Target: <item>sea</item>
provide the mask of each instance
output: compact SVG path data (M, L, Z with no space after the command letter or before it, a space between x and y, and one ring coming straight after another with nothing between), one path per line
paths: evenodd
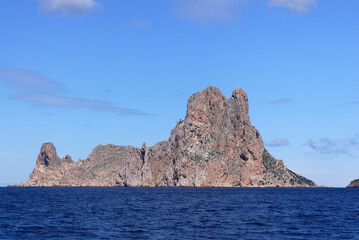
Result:
M0 239L37 239L182 239L251 239L255 240L280 239L359 239L359 189L333 188L149 188L136 187L130 188L88 187L14 188L10 187L1 187L0 192Z

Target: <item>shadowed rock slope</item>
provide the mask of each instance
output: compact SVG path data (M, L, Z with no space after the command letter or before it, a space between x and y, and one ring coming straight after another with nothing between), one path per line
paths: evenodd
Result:
M283 162L272 157L264 147L260 132L251 124L248 113L248 101L247 94L241 89L236 89L228 99L215 87L208 88L191 96L188 100L185 120L180 120L172 131L168 140L149 147L144 143L141 149L130 146L98 145L89 156L87 160L80 160L74 163L69 155L62 159L57 156L55 148L51 142L43 144L35 167L28 181L14 186L179 186L202 187L210 186L219 187L305 187L316 186L314 182L291 171L284 166Z

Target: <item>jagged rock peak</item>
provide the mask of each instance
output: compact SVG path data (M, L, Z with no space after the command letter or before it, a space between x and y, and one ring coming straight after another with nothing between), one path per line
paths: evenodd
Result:
M218 87L210 86L196 93L191 95L188 100L188 102L191 102L200 99L205 99L209 100L213 97L215 98L219 98L223 100L226 100L226 98L223 93L222 93ZM234 99L243 99L246 101L243 103L247 102L248 97L246 92L241 88L238 88L233 91L231 96L227 99L233 98Z
M248 97L246 93L243 89L239 88L235 89L230 97L227 99L220 90L216 87L211 86L201 91L196 93L189 97L187 104L187 111L185 120L192 122L196 122L208 124L209 123L214 123L220 121L219 116L228 115L236 115L238 119L242 122L249 122L248 109Z
M62 162L70 163L74 163L74 162L71 157L70 155L66 155L63 159L62 157Z
M248 114L249 109L248 98L247 94L243 89L239 88L238 88L234 90L230 98L229 97L229 101L233 101L237 104L235 104L239 111L240 112L243 114Z
M71 157L70 155L67 155L63 158L61 160L57 154L56 148L51 141L43 144L40 150L40 152L37 159L37 163L36 164L40 166L51 167L56 167L63 164L68 163L72 163L74 162Z
M56 162L60 159L59 158L57 155L56 149L52 142L48 142L43 144L40 150L40 152L37 159L37 164L47 166Z
M148 147L146 143L147 142L144 142L141 148L141 151L146 151Z
M223 107L222 105L225 103L226 99L225 97L217 87L209 87L201 91L190 96L187 102L187 110L186 119L190 120L191 121L200 121L208 119L204 116L211 113L216 113L212 110L217 107ZM199 116L194 116L197 115Z

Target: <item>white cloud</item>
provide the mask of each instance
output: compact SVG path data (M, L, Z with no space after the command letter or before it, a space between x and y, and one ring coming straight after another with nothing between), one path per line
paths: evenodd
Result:
M41 10L48 13L59 13L63 15L72 15L70 14L78 15L91 12L96 7L100 6L96 1L92 0L38 0Z
M304 13L308 11L313 7L316 5L316 0L269 0L269 6L272 7L282 7L287 8L293 11L300 13Z
M276 147L289 145L289 141L288 139L278 138L274 138L273 140L265 144L266 146L271 147Z
M192 1L184 0L177 0L177 12L184 17L192 21L203 23L218 21L226 21L230 20L234 17L234 13L236 6L240 3L244 0L190 0Z

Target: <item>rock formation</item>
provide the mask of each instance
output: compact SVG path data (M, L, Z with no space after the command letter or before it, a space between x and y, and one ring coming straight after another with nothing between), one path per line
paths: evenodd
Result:
M356 180L351 181L349 185L348 184L347 188L359 188L359 179L354 179Z
M14 186L153 186L230 187L303 187L316 186L315 183L287 169L281 160L274 159L265 148L259 131L251 124L248 113L248 101L247 94L241 89L236 89L228 99L215 87L208 88L191 96L188 100L185 120L180 120L172 131L168 140L160 142L150 148L144 143L141 149L130 146L98 145L89 156L87 160L80 160L74 163L69 155L62 159L57 156L55 148L51 142L43 144L35 167L28 181Z

